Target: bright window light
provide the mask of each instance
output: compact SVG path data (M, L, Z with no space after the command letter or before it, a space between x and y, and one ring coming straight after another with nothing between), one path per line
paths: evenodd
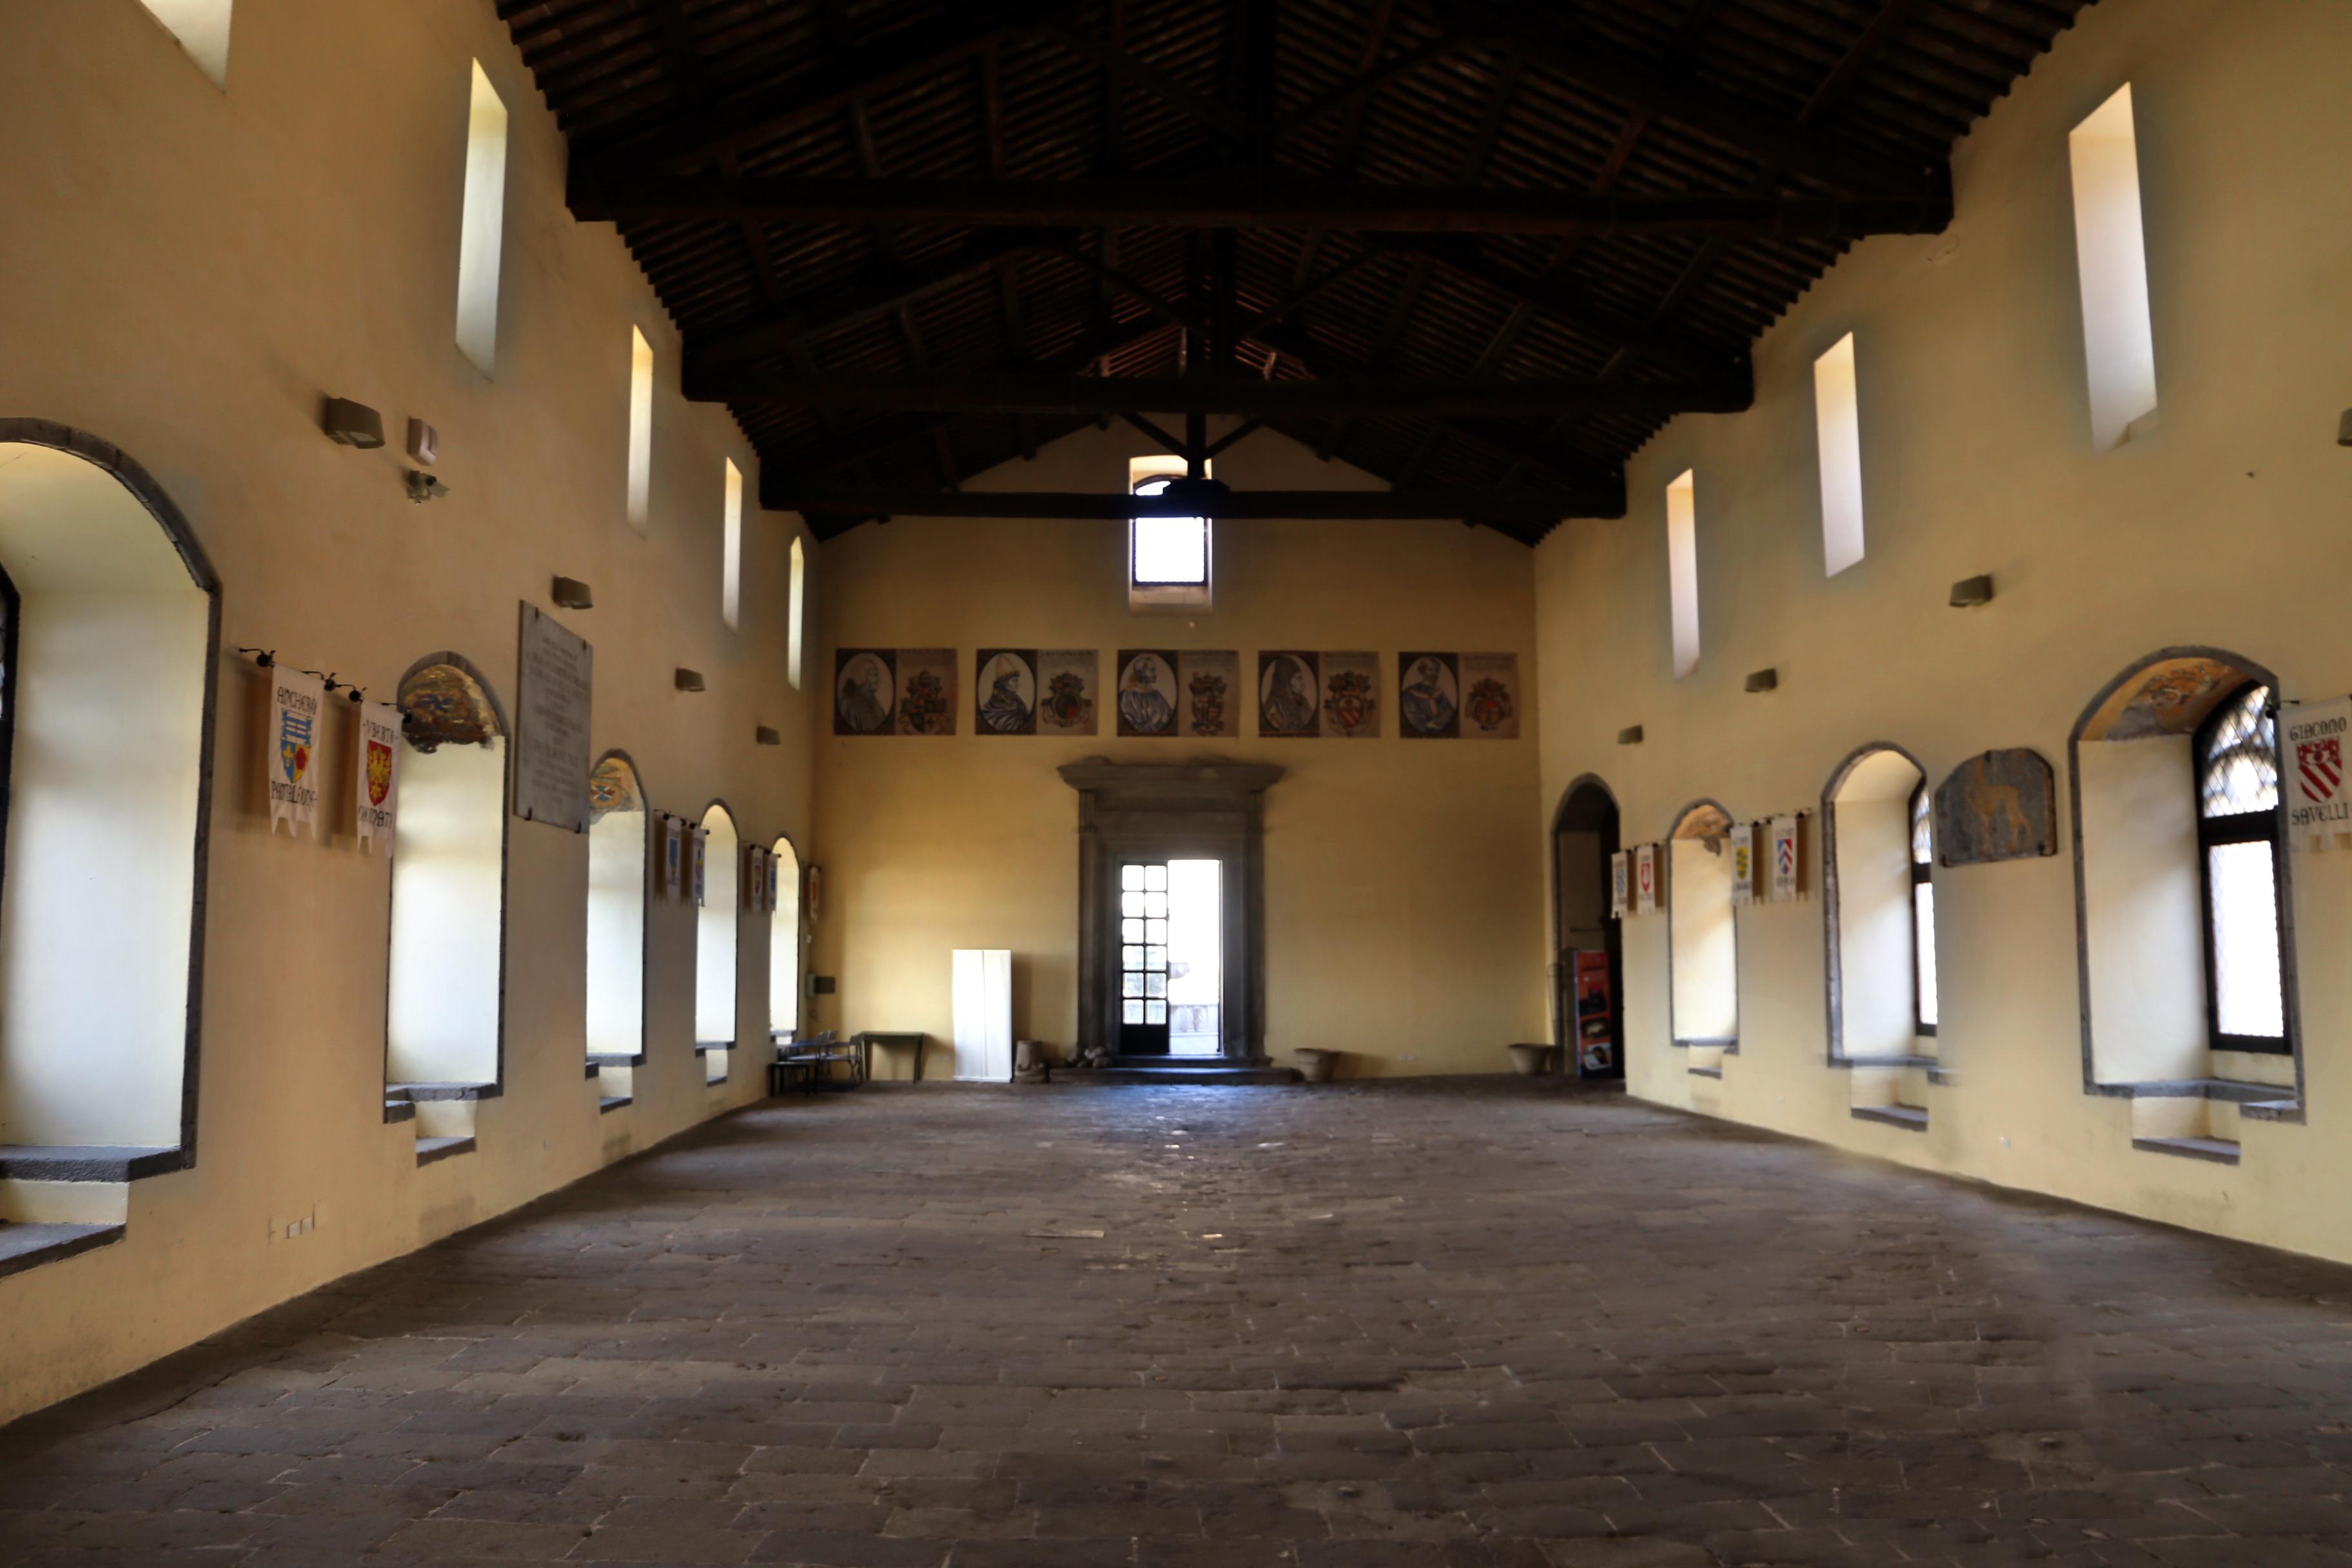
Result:
M1208 579L1208 523L1203 517L1139 517L1133 520L1133 581L1139 585L1206 585ZM1134 486L1137 496L1155 496L1163 492L1170 480L1164 477L1147 479Z
M633 326L629 407L627 465L627 520L641 533L648 528L652 433L654 352L640 330Z
M149 13L168 31L208 79L225 90L229 45L232 0L141 0Z
M1669 559L1672 637L1676 679L1687 676L1697 665L1700 653L1698 586L1696 546L1695 472L1687 469L1669 484L1665 492Z
M742 474L730 458L725 461L725 489L722 558L722 618L727 628L736 629L740 625L741 563L741 525L743 486Z
M1935 890L1932 882L1918 882L1914 885L1915 919L1914 923L1915 958L1917 981L1916 1000L1917 1023L1931 1029L1938 1023L1938 991L1935 933Z
M506 109L478 60L473 65L461 229L457 339L462 353L486 376L494 375L509 118Z
M2146 253L2131 89L2127 83L2071 132L2069 143L2094 447L2103 452L2128 440L2131 424L2157 409L2158 400Z
M2217 1024L2222 1035L2278 1038L2285 1034L2273 845L2255 840L2213 846L2208 848Z
M788 650L788 680L795 690L803 684L803 658L805 565L803 546L797 535L791 542L789 552Z
M1816 361L1814 369L1823 541L1826 574L1832 577L1864 560L1864 532L1853 334L1849 332Z

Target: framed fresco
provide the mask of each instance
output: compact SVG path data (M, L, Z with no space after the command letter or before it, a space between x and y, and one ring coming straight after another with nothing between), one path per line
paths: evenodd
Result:
M1404 653L1399 655L1399 734L1404 738L1444 739L1458 738L1461 733L1461 686L1458 657L1452 653Z
M1463 654L1459 656L1460 698L1459 731L1464 738L1517 739L1519 732L1519 697L1516 654Z
M1324 734L1335 738L1379 738L1381 732L1380 675L1378 654L1368 653L1325 652L1320 655L1321 706Z
M1963 763L1937 786L1932 797L1935 845L1940 865L1947 868L2056 855L2058 847L2055 820L2054 773L2049 763L2029 747L1986 752Z
M1258 731L1261 738L1316 738L1321 734L1319 658L1316 653L1297 651L1261 651L1257 684Z
M975 660L975 735L1034 735L1038 730L1038 656L1035 649L978 649Z
M1234 651L1183 651L1177 656L1177 688L1181 703L1180 730L1184 735L1204 739L1237 738L1239 734L1239 654Z
M1098 656L1097 649L1079 650L1045 650L1038 653L1035 668L1038 685L1036 733L1091 737L1097 734Z
M898 689L895 669L895 649L842 648L837 650L834 703L834 734L838 735L881 735L893 733Z
M1178 656L1171 650L1122 650L1118 654L1117 734L1121 737L1172 737L1179 732Z
M951 649L898 649L897 656L898 691L897 700L898 732L904 735L950 736L957 732L957 653Z

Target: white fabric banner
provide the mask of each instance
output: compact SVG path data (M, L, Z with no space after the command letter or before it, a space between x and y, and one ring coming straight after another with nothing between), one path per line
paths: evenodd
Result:
M2352 847L2352 781L2347 781L2346 751L2352 743L2352 696L2320 702L2286 705L2279 716L2281 783L2294 847L2315 850Z
M1771 818L1769 828L1769 858L1768 864L1771 902L1796 900L1800 891L1800 862L1798 818L1792 815Z
M1622 921L1630 912L1630 852L1622 851L1610 856L1611 898L1611 917Z
M1733 824L1728 836L1728 852L1731 858L1731 903L1737 907L1754 903L1755 870L1755 825L1751 823Z
M307 826L317 837L318 766L324 705L323 684L319 677L274 664L269 671L272 684L271 711L267 734L266 771L269 782L270 831L283 819L296 837Z
M1644 844L1633 850L1633 877L1635 887L1635 912L1644 915L1654 913L1659 906L1657 896L1657 858L1655 846Z
M359 843L390 854L394 847L402 717L398 709L389 704L365 702L359 709L360 753L356 772L356 822Z

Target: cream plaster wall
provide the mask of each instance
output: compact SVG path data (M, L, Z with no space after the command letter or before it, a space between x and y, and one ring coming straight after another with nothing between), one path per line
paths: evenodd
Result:
M1510 1041L1549 1037L1542 973L1546 863L1524 852L1524 824L1538 808L1532 723L1514 741L1399 739L1393 709L1397 652L1427 648L1518 653L1523 684L1534 662L1528 551L1497 534L1449 522L1224 522L1216 531L1214 612L1133 614L1126 605L1126 532L1119 523L901 519L856 529L824 547L835 574L834 627L842 645L959 649L959 733L951 738L833 737L829 710L816 713L819 840L810 858L824 868L813 970L839 977L839 995L814 998L810 1028L919 1030L950 1038L950 952L960 947L1013 949L1014 1032L1066 1049L1076 1037L1076 795L1053 770L1085 757L1170 762L1213 756L1278 763L1291 771L1265 795L1266 1049L1279 1062L1299 1046L1342 1049L1348 1076L1493 1069ZM1385 689L1381 740L1259 740L1254 701L1244 701L1241 738L1221 742L1116 738L1108 712L1097 739L975 736L971 686L978 647L1098 648L1106 685L1119 647L1238 649L1254 691L1257 649L1379 650ZM971 482L969 489L1121 490L1142 440L1123 427L1082 431ZM1236 489L1379 487L1278 436L1260 433L1218 458L1217 476ZM829 693L835 659L828 643L811 668L810 690Z
M1861 243L1757 344L1758 404L1745 415L1675 420L1630 466L1631 516L1567 525L1537 551L1544 800L1548 807L1580 773L1600 773L1622 802L1627 842L1662 837L1679 804L1705 794L1745 818L1811 805L1839 760L1869 740L1902 743L1938 779L1978 751L2029 744L2060 769L2061 855L1937 872L1942 1054L1958 1082L1927 1090L1933 1121L1924 1135L1853 1121L1845 1076L1824 1066L1823 933L1819 899L1739 911L1741 1048L1718 1082L1691 1077L1668 1042L1664 920L1634 919L1625 930L1630 1088L1635 1094L1927 1166L2333 1257L2352 1258L2352 1211L2310 1198L2341 1185L2352 1100L2352 1027L2345 1022L2352 856L2299 857L2294 874L2310 1122L2242 1124L2243 1163L2233 1168L2132 1151L2130 1103L2084 1095L2065 741L2084 705L2125 665L2161 646L2195 643L2238 650L2278 671L2290 700L2352 689L2352 650L2336 624L2334 584L2351 563L2352 457L2330 438L2352 388L2340 346L2352 332L2352 217L2334 151L2352 143L2352 9L2294 0L2169 0L2095 6L1957 151L1958 217L1947 236ZM2162 408L2114 451L2093 450L2073 239L2067 132L2128 79L2134 89ZM1846 331L1856 332L1869 554L1834 580L1823 576L1811 363ZM1672 679L1664 489L1685 468L1696 469L1705 657L1688 679ZM1999 597L1981 610L1945 608L1950 582L1990 571ZM1746 671L1778 667L1777 693L1744 694ZM1537 815L1523 853L1539 860L1549 821ZM1614 732L1638 722L1646 741L1619 748Z
M53 420L114 442L153 474L191 521L224 585L196 1166L132 1185L122 1244L0 1280L0 1417L118 1374L307 1288L495 1215L761 1092L755 1067L709 1089L691 1051L695 935L690 910L657 901L650 913L649 1062L635 1073L635 1105L603 1116L583 1072L587 837L515 821L508 857L505 1095L480 1107L478 1152L418 1169L411 1125L383 1123L389 862L358 851L351 834L346 734L325 758L328 841L269 837L257 760L264 683L228 650L254 645L388 695L422 654L453 648L480 666L512 711L518 600L544 601L556 573L591 582L598 607L555 615L597 647L593 755L617 745L638 759L653 805L691 816L721 795L757 841L810 831L807 701L785 685L786 552L799 520L768 513L747 520L743 631L719 625L722 461L757 476L750 447L724 412L679 399L677 335L610 227L575 224L562 206L563 142L489 5L471 0L324 6L312 0L237 0L229 89L217 89L134 0L52 0L0 6L0 120L12 149L0 172L0 413ZM496 380L476 372L456 346L457 234L472 59L480 58L512 117ZM656 350L652 519L641 536L625 518L630 327ZM412 414L440 426L448 498L419 508L402 494L400 433ZM394 444L369 453L331 445L317 426L326 393L379 407ZM745 919L740 995L752 1027L765 1014L767 925ZM318 1229L297 1242L267 1239L269 1220L318 1208ZM705 673L705 694L673 689L677 665ZM832 564L815 551L810 566L818 613ZM761 723L789 737L781 751L754 745ZM43 1040L11 1036L0 1054L43 1050Z

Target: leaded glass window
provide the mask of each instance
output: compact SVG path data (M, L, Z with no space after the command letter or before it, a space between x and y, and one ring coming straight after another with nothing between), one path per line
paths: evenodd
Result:
M2285 1020L2279 858L2281 854L2279 768L2276 718L2270 688L2249 682L2221 703L2196 733L2194 748L2210 1044L2218 1049L2283 1053L2289 1049Z
M1914 930L1915 1027L1917 1034L1930 1037L1937 1033L1938 1010L1936 935L1935 888L1932 877L1934 853L1931 791L1924 781L1914 790L1910 803L1912 866L1911 870Z

